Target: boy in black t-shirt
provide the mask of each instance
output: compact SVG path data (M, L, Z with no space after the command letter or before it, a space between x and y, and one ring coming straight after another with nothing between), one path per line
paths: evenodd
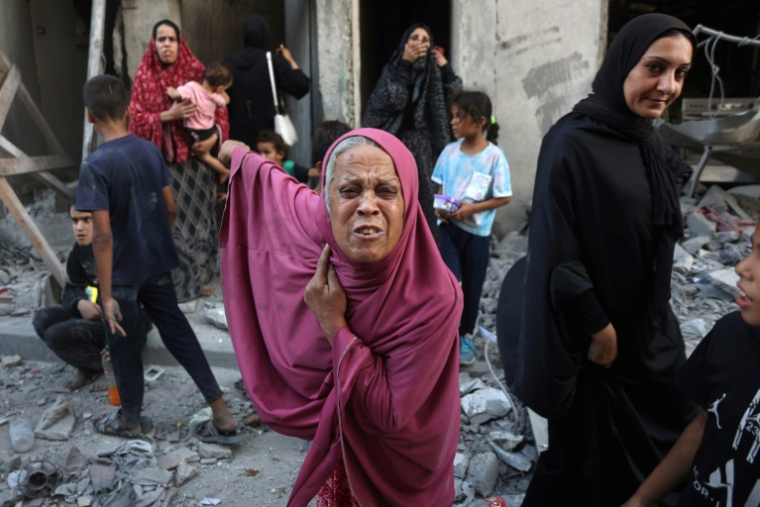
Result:
M154 144L132 136L127 131L128 95L121 81L113 76L96 76L84 85L84 100L87 110L87 117L105 142L81 164L76 204L76 210L92 212L94 228L93 250L97 267L102 309L107 325L107 338L122 406L119 411L95 420L95 430L105 434L132 438L150 430L152 422L141 414L144 392L144 384L139 335L139 300L155 324L166 347L191 376L212 409L214 419L196 430L196 436L204 440L231 443L236 439L237 422L228 410L221 391L192 329L178 306L170 271L179 264L171 232L176 215L176 206L170 187L171 178L160 151Z
M670 491L686 481L686 485L677 505L690 507L711 506L760 507L760 227L752 236L752 252L734 268L741 279L737 285L743 293L735 300L741 310L723 317L700 343L683 368L684 391L703 409L684 431L678 442L627 503L624 507L655 506Z

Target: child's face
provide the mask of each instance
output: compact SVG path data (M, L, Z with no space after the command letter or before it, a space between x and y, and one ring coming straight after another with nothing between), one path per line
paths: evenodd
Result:
M453 134L456 139L467 138L471 138L482 134L482 122L476 122L471 115L456 105L452 105L452 114L451 125Z
M261 156L280 165L284 162L284 152L280 151L276 151L274 144L270 142L261 142L257 144L257 150Z
M735 301L740 308L742 317L748 324L756 327L760 327L760 227L758 227L752 237L752 249L750 255L736 265L735 271L740 278L737 284L742 293Z

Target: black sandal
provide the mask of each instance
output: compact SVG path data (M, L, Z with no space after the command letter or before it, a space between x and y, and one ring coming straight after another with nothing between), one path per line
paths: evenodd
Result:
M140 431L131 430L121 421L121 408L115 412L101 416L93 421L93 426L96 431L104 435L126 438L137 438L150 431L153 427L152 422L147 416L140 416Z
M237 429L228 431L221 431L215 427L212 420L207 420L203 422L192 426L191 431L192 435L203 442L209 443L233 445L238 444L243 441L243 435L239 434Z

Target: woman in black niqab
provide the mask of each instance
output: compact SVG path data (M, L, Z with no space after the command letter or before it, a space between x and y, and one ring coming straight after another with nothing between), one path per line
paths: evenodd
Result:
M616 36L593 83L593 93L553 126L543 140L535 182L527 260L517 267L525 271L524 278L509 274L502 289L497 324L506 376L511 390L530 408L549 419L549 449L541 455L523 507L564 505L611 506L623 504L670 448L697 411L675 389L675 379L685 360L684 346L677 321L669 305L671 272L674 244L683 231L676 183L666 164L663 147L653 132L652 118L658 117L664 107L645 110L645 118L626 92L628 75L636 76L643 57L657 40L672 37L685 60L643 67L653 83L655 74L678 81L664 103L671 103L678 95L693 52L694 38L686 25L671 16L651 14L632 19ZM668 93L658 84L655 99Z
M462 88L462 81L454 72L450 63L433 51L433 35L429 27L422 23L414 23L405 31L398 46L387 63L368 101L367 108L361 126L381 129L397 136L413 154L417 165L420 183L418 197L429 225L437 239L436 219L433 208L433 196L435 192L431 178L435 164L444 147L453 140L448 117L447 107L448 99ZM412 34L418 28L424 29L429 38L429 52L413 62L404 59L404 52Z

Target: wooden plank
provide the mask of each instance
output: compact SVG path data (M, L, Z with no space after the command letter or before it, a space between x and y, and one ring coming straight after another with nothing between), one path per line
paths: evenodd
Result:
M38 128L47 142L49 147L54 154L65 155L65 151L58 141L54 133L46 121L44 116L37 106L23 83L21 83L17 93L19 98L29 112ZM0 47L0 70L9 70L12 65L4 51Z
M25 174L37 172L72 167L74 166L73 162L67 157L56 155L43 156L29 157L28 160L16 158L6 158L0 159L0 176L5 176Z
M65 274L63 266L56 255L39 230L31 217L25 209L10 185L4 177L0 177L0 198L12 215L26 236L40 255L48 268L59 283L63 287L65 283Z
M1 131L8 114L11 105L18 89L21 83L21 75L17 67L13 65L4 80L0 89L0 129Z
M51 174L44 172L35 173L36 177L41 179L52 188L68 198L73 197L74 193L61 181ZM21 150L3 136L0 135L0 152L3 152L10 156L21 160L29 164L31 163L31 159Z

